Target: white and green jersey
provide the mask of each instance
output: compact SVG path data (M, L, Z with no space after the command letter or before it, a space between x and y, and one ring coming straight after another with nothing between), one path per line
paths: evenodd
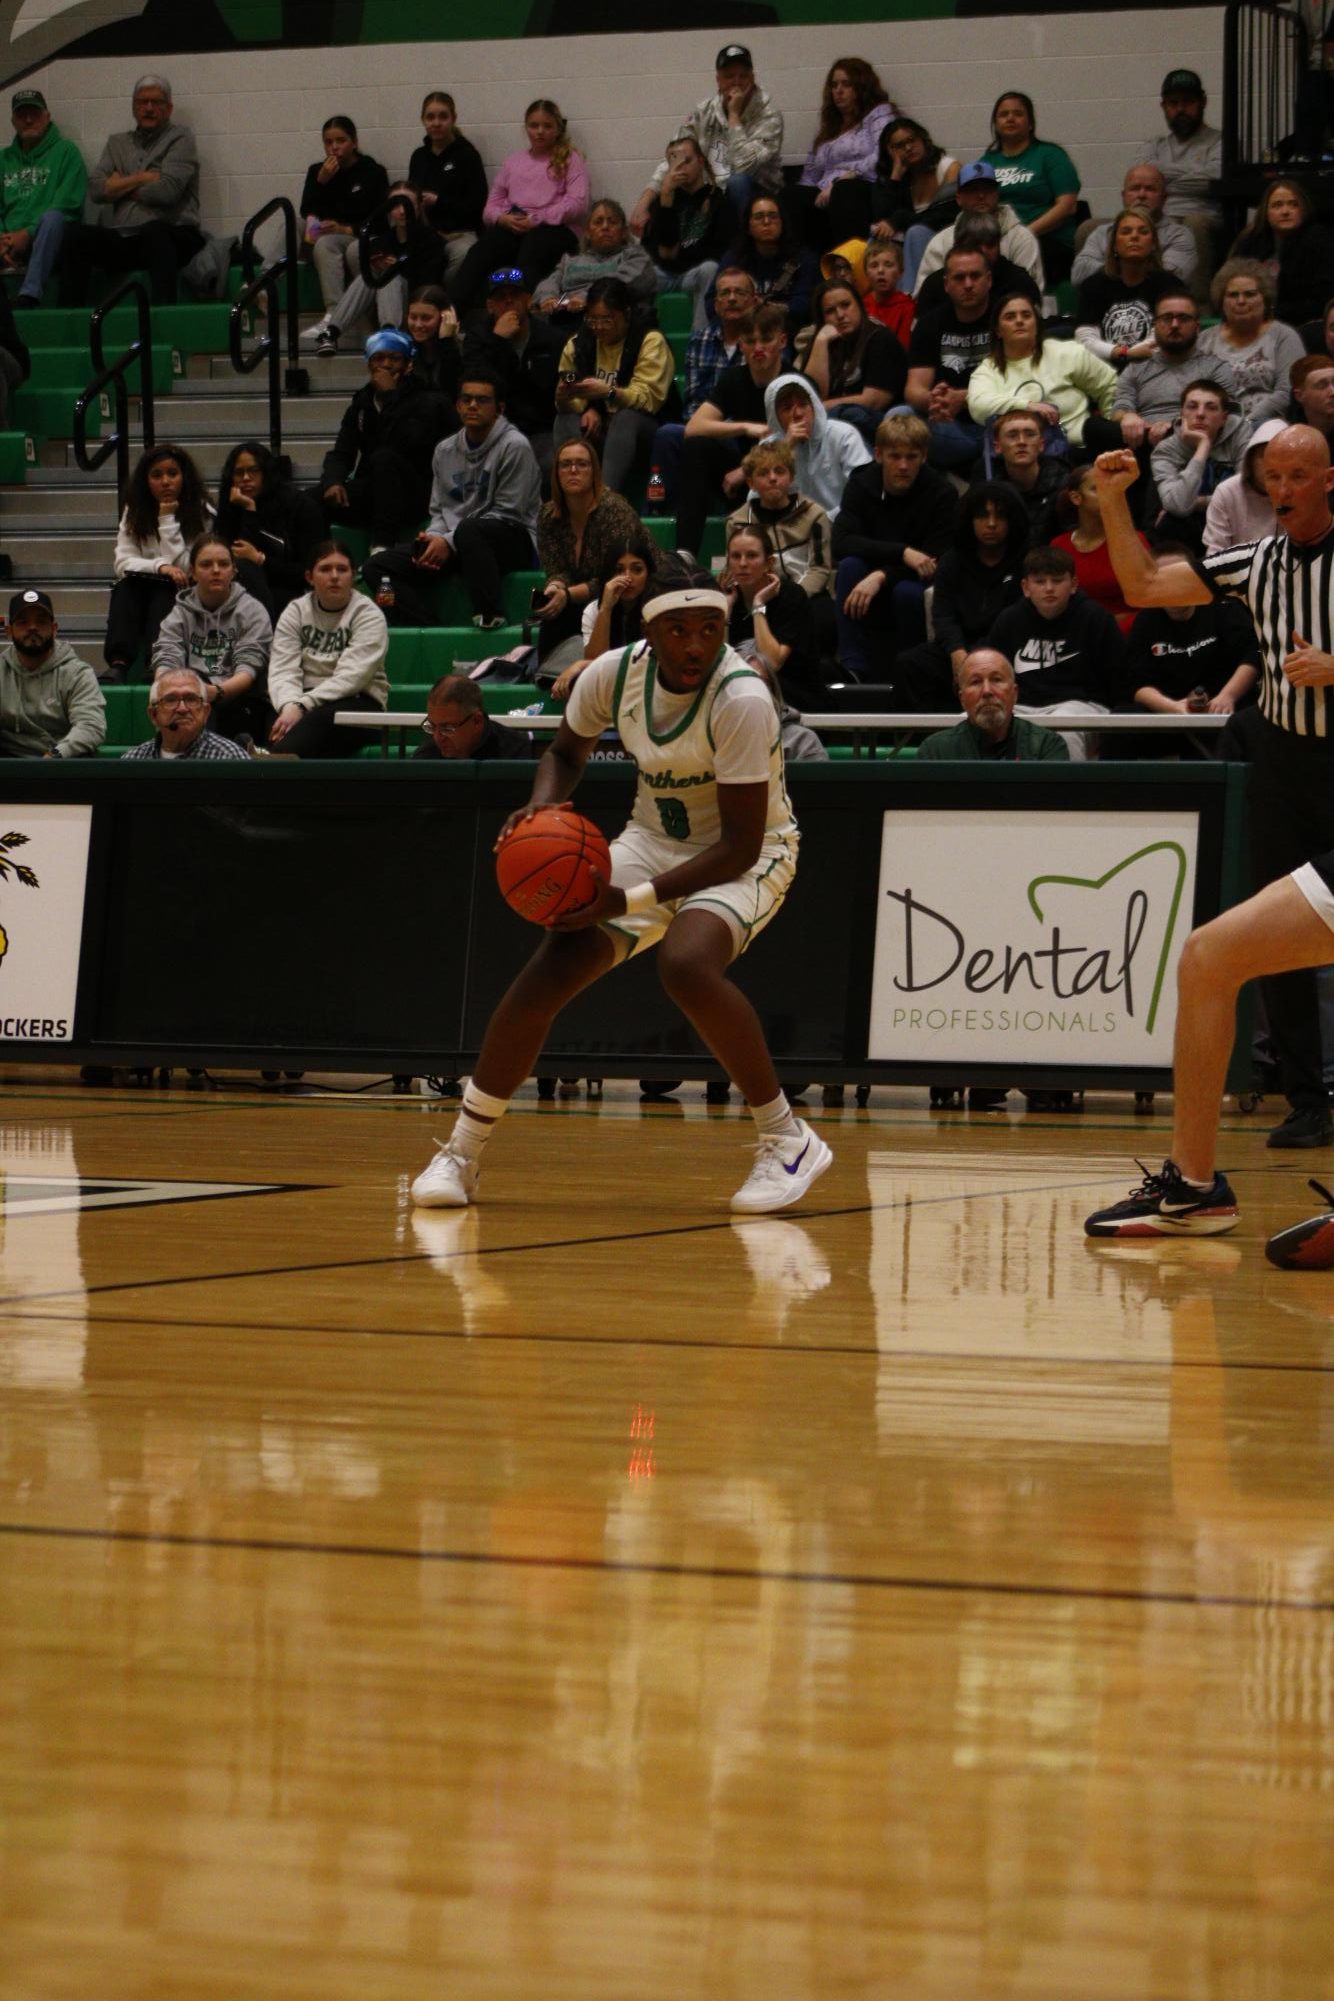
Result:
M705 849L721 838L718 785L768 783L765 847L796 843L797 829L785 788L779 717L765 681L731 647L724 645L707 680L695 691L677 694L661 685L651 645L645 639L622 651L610 651L590 663L576 682L565 715L576 735L592 738L613 727L639 768L632 823L691 849Z

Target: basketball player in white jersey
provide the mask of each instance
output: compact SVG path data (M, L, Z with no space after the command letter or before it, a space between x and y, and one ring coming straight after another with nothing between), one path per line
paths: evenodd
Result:
M557 921L496 1008L450 1138L411 1187L421 1206L462 1206L475 1196L482 1151L518 1086L531 1072L555 1015L568 1001L620 961L656 945L661 983L750 1105L758 1136L755 1164L730 1206L743 1214L785 1209L800 1201L833 1159L826 1142L795 1114L783 1095L755 1008L728 976L730 965L779 910L795 870L798 835L785 789L777 712L764 679L726 644L728 600L707 575L671 578L643 610L645 640L592 661L578 680L553 742L538 766L530 804L510 818L501 836L532 811L569 801L600 733L614 726L640 772L631 821L611 846L612 875L593 903Z
M1275 535L1195 561L1156 561L1135 535L1124 495L1138 474L1133 453L1108 453L1096 461L1098 491L1112 564L1128 602L1137 606L1202 604L1225 592L1245 598L1254 618L1263 661L1262 712L1275 741L1264 749L1278 777L1251 809L1287 813L1310 840L1305 861L1190 935L1181 959L1174 1061L1174 1127L1171 1157L1124 1200L1086 1219L1090 1237L1219 1234L1237 1225L1236 1195L1215 1166L1217 1127L1240 989L1248 980L1334 963L1334 517L1330 516L1334 477L1327 441L1311 427L1293 424L1277 435L1266 449L1264 480L1279 526ZM1272 1262L1334 1264L1334 1229L1325 1215L1279 1233L1266 1248Z

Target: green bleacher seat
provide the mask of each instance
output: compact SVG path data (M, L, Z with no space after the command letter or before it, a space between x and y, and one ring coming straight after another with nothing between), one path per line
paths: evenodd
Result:
M504 580L503 591L503 607L506 618L512 623L521 623L529 617L532 592L545 584L545 574L539 570L511 572Z
M297 302L300 311L321 311L323 302L317 274L312 263L304 262L299 266ZM226 295L229 304L235 301L245 284L245 277L240 265L234 264L228 272ZM280 304L286 304L286 287L284 282L279 291Z
M683 370L687 345L689 337L688 331L680 331L667 334L668 343L672 350L678 370Z
M27 432L19 431L0 431L0 484L21 484L26 480L28 466L35 462L36 452L34 440Z
M689 335L693 321L694 301L690 294L683 292L665 292L659 294L656 302L659 326L669 338L675 334Z
M102 686L107 716L106 743L124 749L149 739L154 731L147 712L147 684L111 684Z
M493 655L507 653L522 642L518 626L506 626L484 635L469 623L465 625L445 625L421 628L391 628L388 670L391 685L395 687L408 679L426 679L431 683L458 668L460 663L474 664Z
M40 387L44 389L72 388L76 395L86 387L93 373L85 326L85 338L82 345L46 347L41 350L40 369ZM155 340L152 357L152 379L155 394L170 394L174 385L174 351L170 345ZM136 366L129 377L130 393L137 393L139 374Z
M220 353L228 350L230 307L224 303L210 302L153 307L152 328L155 348L160 345L183 352ZM88 354L89 308L38 307L22 316L22 332L26 344L35 351L56 347L80 347ZM138 317L129 305L118 306L104 324L104 348L111 359L137 335Z
M330 537L345 550L358 568L365 562L369 551L369 536L364 529L341 523L333 523L330 529Z
M42 437L71 437L73 430L73 409L80 391L72 386L34 387L31 382L14 393L10 406L11 417L27 429ZM92 406L87 413L87 429L90 436L99 436L102 422L100 411Z
M671 514L645 517L644 526L657 544L666 551L674 551L677 546L677 517ZM707 517L702 549L697 552L705 564L724 553L725 515Z

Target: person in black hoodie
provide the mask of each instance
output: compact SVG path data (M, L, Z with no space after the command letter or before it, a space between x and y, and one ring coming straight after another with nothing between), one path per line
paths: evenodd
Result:
M383 328L366 341L369 382L352 397L321 473L321 493L328 518L368 527L373 550L409 539L427 508L431 484L431 459L436 445L456 424L445 402L411 372L413 344L405 333Z
M1023 562L1023 602L1000 613L993 626L988 643L1011 659L1020 688L1020 714L1034 718L1054 714L1105 715L1124 695L1125 645L1114 617L1077 589L1073 556L1064 548L1045 547L1031 550ZM1066 736L1071 759L1082 760L1089 755L1089 739L1074 731Z
M893 672L897 703L904 709L922 712L953 709L956 699L956 675L969 650L982 643L1002 612L1022 601L1021 566L1030 541L1027 513L1015 490L1001 482L981 482L960 497L956 511L953 545L942 554L935 573L932 602L933 639L900 655Z
M694 136L685 135L668 143L666 150L667 172L650 205L641 241L667 288L684 290L694 298L694 332L702 332L709 323L704 300L733 234L732 210L723 191L718 188L707 159Z
M1316 221L1311 196L1301 182L1280 177L1267 186L1252 223L1237 236L1228 253L1229 258L1247 257L1276 267L1277 299L1275 317L1295 328L1322 312L1334 286L1334 235L1324 223Z
M876 433L874 463L856 467L849 476L833 529L833 555L838 566L834 589L840 663L850 679L888 681L890 664L899 653L925 640L924 593L935 574L937 561L952 542L957 493L949 478L926 465L930 434L924 420L912 415L892 415L883 419Z
M399 181L391 186L380 222L369 238L368 253L374 284L361 275L359 256L356 273L323 320L302 338L314 338L316 355L327 358L337 354L341 336L360 322L377 321L380 326L400 326L411 291L438 282L444 269L444 248L439 235L420 218L420 191L409 181Z
M553 455L552 434L555 416L555 395L565 337L531 310L532 289L517 267L503 267L490 273L484 309L468 316L464 325L463 364L497 374L504 388L506 415L530 441L544 474L549 471Z
M443 241L446 278L457 270L482 229L482 215L488 188L485 168L478 150L457 128L455 101L448 92L432 91L425 96L420 114L426 138L411 155L407 176L422 192L424 218Z
M220 478L213 534L231 550L239 582L265 609L273 623L285 606L304 594L311 550L326 536L321 508L311 493L293 485L266 444L252 439L236 445L225 460Z
M339 114L327 120L322 129L325 158L309 167L300 201L300 213L304 221L304 242L309 246L327 311L333 308L351 278L357 274L357 232L364 221L388 194L387 170L373 159L360 153L356 123L348 116Z
M414 343L413 372L452 406L456 400L462 354L458 319L442 286L425 284L410 295L402 326Z

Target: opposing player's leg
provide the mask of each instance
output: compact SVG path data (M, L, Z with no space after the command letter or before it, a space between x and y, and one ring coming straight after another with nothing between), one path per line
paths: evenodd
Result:
M759 1136L756 1160L748 1179L732 1200L732 1208L752 1214L794 1206L832 1162L832 1150L805 1122L795 1117L781 1088L756 1010L730 977L730 967L746 939L723 909L705 909L686 902L669 926L658 948L658 971L664 988L748 1102Z
M489 1022L475 1069L464 1090L462 1106L448 1139L412 1186L413 1202L426 1207L466 1206L476 1191L482 1150L517 1088L530 1074L557 1013L573 998L608 970L617 958L617 943L601 928L574 932L549 932L499 1002Z
M1178 1007L1174 1054L1174 1122L1172 1152L1160 1174L1152 1175L1124 1201L1088 1217L1085 1227L1090 1236L1219 1234L1236 1226L1237 1206L1231 1187L1215 1168L1217 1130L1228 1063L1235 1035L1235 1009L1241 987L1253 978L1323 965L1334 959L1334 895L1314 865L1271 884L1192 934L1183 950L1178 977Z

